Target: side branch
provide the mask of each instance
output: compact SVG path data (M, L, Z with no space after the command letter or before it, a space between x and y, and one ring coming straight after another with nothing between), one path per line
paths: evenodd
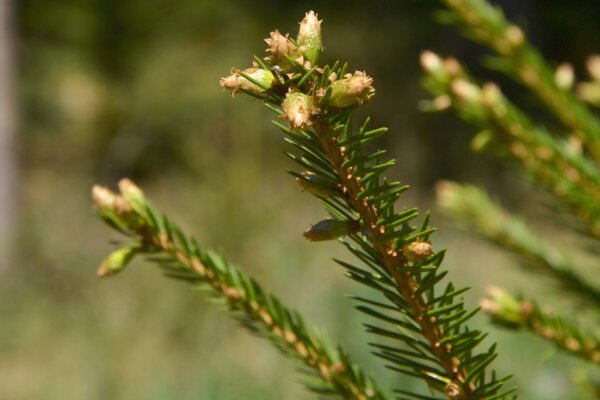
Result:
M600 290L573 269L571 261L553 245L544 241L521 220L513 216L499 205L493 202L485 192L473 186L467 185L462 185L444 180L437 185L437 194L438 202L443 210L450 215L459 223L465 224L489 241L511 252L520 258L522 266L531 272L539 273L552 278L556 285L584 304L600 307Z
M102 187L95 187L93 193L99 216L108 224L126 235L134 241L123 245L112 253L103 263L99 271L100 276L109 276L121 271L136 255L150 255L169 277L185 280L194 285L208 285L216 296L224 301L229 309L241 316L245 326L267 338L283 353L297 360L311 371L311 375L317 378L317 384L311 383L310 388L322 394L337 395L345 399L364 400L370 399L385 400L385 396L365 374L355 365L344 351L327 343L307 326L300 314L287 308L276 297L267 294L257 282L229 263L223 256L201 249L195 240L183 234L173 222L158 213L137 187L127 180L122 180L120 184L121 194L117 195Z
M482 302L482 309L492 317L492 321L502 326L514 329L522 329L530 332L551 342L560 349L594 364L600 365L600 340L592 334L577 328L575 324L569 322L555 313L543 310L535 303L528 300L517 299L503 289L491 286L488 290L488 295Z
M523 169L538 184L550 192L585 223L590 235L600 238L600 171L594 162L583 154L578 154L566 143L558 139L541 127L536 125L516 106L507 99L494 84L477 85L466 69L453 58L442 59L433 53L424 52L421 61L427 73L423 84L437 98L430 102L433 110L440 111L452 106L463 119L480 127L485 130L476 135L472 143L476 150L493 148L520 164Z

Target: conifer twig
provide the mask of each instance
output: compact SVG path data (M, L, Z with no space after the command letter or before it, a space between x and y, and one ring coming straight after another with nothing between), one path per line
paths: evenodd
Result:
M99 275L110 276L121 271L137 255L147 255L162 268L167 276L188 281L192 285L208 285L216 297L223 300L229 309L241 316L244 325L268 339L283 353L299 361L314 379L306 386L321 395L339 396L345 399L364 400L372 399L383 400L387 399L371 379L361 371L341 348L335 348L308 327L299 313L288 309L276 297L267 294L257 282L229 263L222 255L202 249L193 238L185 236L173 222L158 213L137 186L125 179L118 183L122 193L116 194L104 187L96 186L92 191L98 214L106 223L127 236L130 240L111 253L101 265Z
M600 307L600 290L589 283L589 280L584 278L574 271L569 260L556 247L545 242L536 234L521 220L513 216L491 200L485 192L471 185L461 185L452 182L444 181L437 184L438 205L458 222L465 224L493 243L517 255L523 266L535 272L539 272L553 278L556 285L568 291L573 296L578 298L586 303Z
M600 340L589 332L584 332L572 323L552 312L547 312L543 310L534 302L517 298L503 289L491 286L488 290L487 297L481 303L483 310L491 316L493 322L509 328L526 330L551 342L560 349L579 357L589 362L600 365Z

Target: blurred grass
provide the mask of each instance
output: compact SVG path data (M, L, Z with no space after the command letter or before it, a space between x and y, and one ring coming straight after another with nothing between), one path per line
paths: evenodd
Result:
M403 378L383 370L380 362L370 355L361 323L365 320L343 296L359 291L330 260L334 256L350 259L335 243L311 244L302 240L301 231L325 215L320 206L296 187L283 170L291 166L281 153L286 149L267 112L241 96L233 101L216 83L232 66L245 67L251 53L263 54L263 39L273 27L292 32L305 9L315 8L325 20L326 57L348 59L353 66L366 69L375 77L379 95L369 109L378 124L390 126L393 133L386 141L400 161L394 175L417 186L402 199L401 205L431 207L431 182L439 177L484 180L489 175L513 192L507 196L518 207L527 191L498 170L505 167L467 154L468 129L454 122L418 115L415 102L423 96L418 83L417 52L426 47L448 46L447 35L429 20L434 3L420 2L266 2L181 1L176 7L168 1L62 1L24 0L18 5L19 48L21 60L21 160L19 225L9 269L0 279L0 399L219 399L312 398L300 386L293 366L262 341L247 334L227 314L206 302L207 296L165 279L141 260L116 279L101 281L94 276L96 267L109 249L110 233L92 216L88 192L94 182L112 185L122 176L134 177L159 206L208 247L219 248L289 304L303 311L309 321L324 328L335 341L347 345L357 360L386 388L400 387ZM531 288L535 280L508 267L513 261L458 231L434 212L434 223L441 227L435 247L450 247L447 265L455 282L474 286L467 299L474 307L486 284L495 283ZM579 398L563 373L578 367L561 356L545 357L547 347L534 339L493 330L492 337L501 340L500 371L517 373L526 398L560 399ZM488 330L484 317L478 322Z

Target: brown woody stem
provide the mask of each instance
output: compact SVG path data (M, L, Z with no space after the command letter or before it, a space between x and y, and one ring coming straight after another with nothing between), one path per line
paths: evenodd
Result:
M344 148L340 147L335 136L331 134L332 130L327 124L319 124L315 128L320 144L327 155L340 180L347 202L352 205L359 214L365 227L371 234L369 238L386 268L395 281L397 291L406 301L414 318L418 323L424 336L430 344L437 359L446 372L449 379L462 388L462 397L453 397L453 399L468 399L475 389L474 383L465 384L467 374L461 367L461 360L456 356L449 355L453 347L449 344L440 345L444 335L441 329L435 324L436 317L426 316L429 309L428 305L422 295L418 294L419 285L411 272L401 268L408 264L408 260L401 250L396 249L393 242L383 238L386 232L384 226L377 225L380 217L377 207L369 202L369 197L359 200L359 194L365 191L360 179L355 173L353 167L341 167L347 159Z

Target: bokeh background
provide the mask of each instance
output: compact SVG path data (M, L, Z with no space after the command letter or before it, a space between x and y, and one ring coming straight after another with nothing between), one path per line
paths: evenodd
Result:
M92 183L113 186L124 175L136 180L155 203L207 246L221 250L339 343L343 343L385 389L402 385L403 378L385 370L365 345L368 340L361 325L366 318L354 311L346 295L360 291L331 260L331 256L350 258L335 244L305 243L300 232L326 215L319 204L296 187L284 171L290 167L281 135L269 122L271 115L257 103L222 92L217 81L233 67L247 67L251 54L264 55L264 39L273 28L294 34L305 10L314 9L324 18L325 62L343 59L374 77L378 95L365 109L377 124L391 127L391 134L382 142L400 162L392 174L413 186L400 205L432 208L434 224L440 227L434 246L450 248L446 263L455 282L473 287L467 298L473 307L489 283L547 294L552 290L518 271L511 258L460 230L435 210L432 185L441 178L472 182L486 186L511 209L528 216L554 240L568 242L544 217L543 197L529 189L513 168L489 155L472 155L467 148L473 130L451 115L441 116L420 113L417 103L428 97L419 84L418 53L428 48L467 60L482 78L504 81L511 96L533 112L538 112L531 98L477 63L485 51L432 20L439 3L427 0L379 1L65 0L0 0L0 26L0 152L0 400L43 399L306 399L314 397L303 389L293 365L263 341L248 334L220 308L206 303L207 295L163 278L152 266L140 260L116 279L98 280L94 272L116 236L94 218L88 196ZM555 63L571 60L580 72L587 54L598 50L600 10L597 0L566 2L558 0L498 0L508 14L526 28L535 44ZM515 373L525 399L578 399L582 395L570 384L584 374L577 363L553 352L540 340L490 327L484 317L475 322L491 331L491 338L501 342L497 368L503 373Z

